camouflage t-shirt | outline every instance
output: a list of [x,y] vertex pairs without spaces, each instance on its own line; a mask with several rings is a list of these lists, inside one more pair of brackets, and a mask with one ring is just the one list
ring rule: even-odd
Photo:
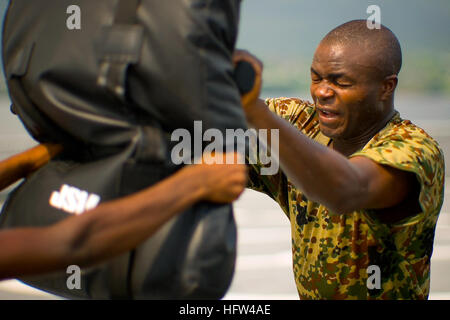
[[[438,145],[427,133],[396,113],[392,120],[359,151],[350,156],[364,156],[378,163],[414,173],[420,183],[421,188],[419,198],[421,212],[392,224],[382,223],[373,210],[361,210],[346,214],[332,214],[323,206],[308,200],[290,181],[280,170],[276,175],[266,176],[259,174],[261,165],[253,165],[250,174],[249,187],[267,194],[277,201],[291,222],[293,266],[296,283],[300,299],[427,299],[430,286],[430,265],[436,224],[443,201],[444,187],[444,163],[443,154]],[[316,111],[313,105],[298,99],[279,98],[266,100],[270,110],[291,123],[307,136],[324,145],[328,145],[332,141],[320,132]]]

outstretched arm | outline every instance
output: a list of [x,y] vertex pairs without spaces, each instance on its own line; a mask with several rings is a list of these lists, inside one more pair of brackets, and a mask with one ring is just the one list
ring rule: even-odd
[[246,184],[246,165],[210,164],[188,166],[154,186],[130,196],[102,204],[96,208],[79,216],[73,216],[49,227],[16,229],[0,232],[0,279],[47,272],[65,268],[70,265],[89,266],[132,249],[154,233],[157,229],[171,218],[201,200],[225,203],[233,201],[241,194]]

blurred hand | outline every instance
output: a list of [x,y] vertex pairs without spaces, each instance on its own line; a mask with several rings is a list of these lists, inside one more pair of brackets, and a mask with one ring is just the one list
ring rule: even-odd
[[247,169],[245,164],[237,164],[238,153],[234,153],[228,156],[234,159],[233,164],[226,164],[226,154],[222,154],[223,160],[223,164],[208,164],[204,162],[212,163],[214,161],[204,161],[213,156],[203,156],[203,164],[193,165],[188,166],[186,169],[193,171],[192,175],[192,179],[199,179],[202,183],[203,195],[202,200],[218,203],[229,203],[234,201],[239,198],[246,186],[247,182]]
[[236,67],[238,62],[245,61],[251,64],[255,72],[255,80],[253,88],[250,92],[246,94],[241,97],[241,102],[243,106],[245,112],[247,113],[248,109],[257,101],[260,95],[261,91],[262,83],[262,79],[263,63],[257,58],[255,56],[244,50],[235,50],[233,57],[233,62]]

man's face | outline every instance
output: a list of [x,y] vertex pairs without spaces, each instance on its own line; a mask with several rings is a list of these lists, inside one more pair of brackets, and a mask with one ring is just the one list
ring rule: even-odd
[[332,44],[321,43],[315,53],[311,69],[311,94],[319,115],[320,128],[323,134],[334,139],[347,139],[357,138],[362,135],[372,127],[376,126],[382,112],[382,106],[380,102],[380,89],[383,81],[376,80],[375,74],[377,70],[364,51],[358,48]]

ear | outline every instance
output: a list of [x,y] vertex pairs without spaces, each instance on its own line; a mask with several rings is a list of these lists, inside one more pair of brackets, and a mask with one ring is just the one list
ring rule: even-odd
[[381,99],[381,100],[385,100],[390,99],[393,95],[398,83],[398,76],[396,75],[392,75],[385,77],[382,84]]

